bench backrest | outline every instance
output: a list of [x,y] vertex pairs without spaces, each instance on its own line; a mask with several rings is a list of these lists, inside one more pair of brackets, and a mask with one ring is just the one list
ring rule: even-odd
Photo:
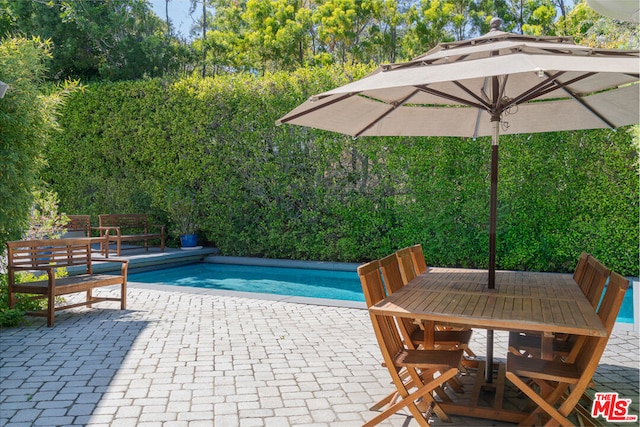
[[9,268],[21,268],[52,267],[56,268],[85,265],[88,273],[91,274],[92,270],[91,247],[92,239],[88,238],[74,238],[72,239],[38,240],[28,240],[7,242],[7,259]]
[[137,230],[144,229],[146,232],[148,225],[147,214],[101,214],[99,217],[99,223],[100,227],[119,227],[123,230]]
[[91,228],[90,219],[90,215],[67,215],[69,222],[64,226],[66,233],[62,235],[65,238],[86,237],[90,237]]

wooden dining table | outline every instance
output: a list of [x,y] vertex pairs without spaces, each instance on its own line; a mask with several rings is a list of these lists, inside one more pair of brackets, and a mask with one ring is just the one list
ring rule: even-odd
[[[510,271],[496,271],[495,289],[488,289],[487,282],[488,272],[484,270],[441,268],[432,268],[415,278],[402,288],[369,308],[370,312],[404,318],[410,318],[423,323],[425,331],[425,348],[433,348],[433,338],[436,324],[492,330],[533,332],[541,335],[542,358],[552,359],[553,340],[556,334],[567,334],[591,336],[606,336],[607,332],[596,312],[570,274]],[[500,410],[500,404],[488,410],[467,405],[443,404],[446,413],[516,422],[522,419],[522,414]],[[493,376],[492,355],[487,360],[489,373]]]

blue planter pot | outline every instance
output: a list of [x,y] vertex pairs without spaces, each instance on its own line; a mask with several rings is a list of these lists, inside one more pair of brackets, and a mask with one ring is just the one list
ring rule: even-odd
[[185,234],[187,235],[182,235],[180,236],[181,246],[184,247],[193,247],[197,246],[197,234]]

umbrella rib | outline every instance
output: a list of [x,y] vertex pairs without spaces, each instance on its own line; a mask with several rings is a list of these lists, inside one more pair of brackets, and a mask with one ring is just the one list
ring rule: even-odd
[[453,81],[454,84],[471,96],[481,103],[485,108],[485,109],[489,109],[490,105],[483,99],[475,93],[465,86],[458,81]]
[[539,84],[529,89],[511,100],[510,105],[518,105],[527,102],[540,96],[568,85],[587,77],[589,75],[584,75],[564,83],[558,83],[556,79],[566,72],[559,72],[554,75],[550,76]]
[[545,90],[541,91],[540,95],[544,95],[558,89],[562,89],[573,97],[575,94],[565,87],[578,81],[596,74],[591,72],[575,78],[566,82],[561,83],[556,80],[552,81],[549,86]]
[[484,102],[481,104],[475,103],[456,96],[445,93],[429,88],[425,85],[415,86],[420,90],[427,93],[450,100],[455,101],[461,104],[477,108],[486,110],[487,106]]
[[405,103],[419,91],[416,89],[403,99],[390,104],[391,108],[390,108],[371,122],[361,130],[354,134],[354,137],[359,137],[363,133],[372,127],[381,120],[390,114],[397,108]]
[[561,89],[566,92],[569,96],[580,104],[604,123],[612,129],[616,129],[614,125],[597,111],[595,110],[586,103],[582,97],[569,90],[566,86],[589,77],[596,74],[592,72],[587,73],[570,80],[561,83],[557,81],[557,78],[565,72],[559,72],[549,78],[540,84],[522,94],[513,100],[509,105],[516,105],[521,104],[559,89]]
[[281,119],[281,123],[287,123],[298,118],[306,115],[331,105],[339,102],[347,98],[351,97],[360,93],[361,92],[352,92],[331,100],[325,103],[313,107],[301,112],[285,118]]
[[616,126],[608,120],[597,111],[595,110],[585,102],[583,98],[569,90],[565,88],[563,89],[576,101],[612,129],[616,129]]

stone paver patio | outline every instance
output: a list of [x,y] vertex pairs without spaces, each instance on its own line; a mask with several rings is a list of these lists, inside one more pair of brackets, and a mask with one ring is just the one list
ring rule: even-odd
[[[55,328],[47,328],[44,318],[31,318],[31,325],[0,330],[0,425],[9,427],[28,426],[243,426],[358,426],[376,415],[367,408],[392,390],[386,369],[380,365],[381,359],[367,312],[361,309],[303,304],[221,295],[203,290],[131,284],[128,293],[128,310],[119,311],[116,303],[101,303],[91,309],[81,308],[57,313]],[[638,336],[628,332],[615,332],[594,379],[597,391],[617,391],[623,397],[632,399],[632,414],[638,414],[639,356]],[[432,425],[487,426],[508,424],[469,418],[453,417],[454,424],[446,424],[434,417]],[[381,426],[414,426],[416,421],[401,411]],[[484,354],[485,334],[480,330],[474,332],[473,349],[479,354]],[[506,333],[496,332],[495,355],[502,355],[506,350]],[[95,292],[109,293],[115,291],[106,288]]]

